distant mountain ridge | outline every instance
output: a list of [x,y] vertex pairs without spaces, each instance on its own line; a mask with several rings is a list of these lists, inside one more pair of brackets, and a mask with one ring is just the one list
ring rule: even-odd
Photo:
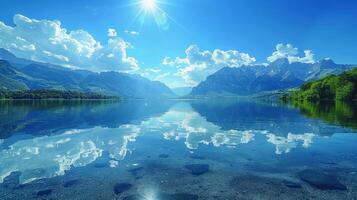
[[226,67],[209,76],[206,80],[198,84],[198,86],[194,87],[190,95],[197,96],[217,95],[228,96],[245,96],[267,91],[271,91],[296,87],[302,85],[304,82],[321,78],[331,74],[338,74],[348,70],[352,69],[354,65],[350,65],[336,64],[332,59],[324,59],[315,63],[305,63],[295,62],[291,63],[286,59],[279,59],[266,66],[264,65],[256,65],[244,66],[236,68]]
[[125,73],[113,72],[103,72],[99,73],[83,70],[75,70],[51,64],[41,63],[19,58],[4,49],[0,49],[0,89],[15,90],[25,90],[48,89],[69,90],[85,92],[91,92],[130,98],[162,98],[175,97],[176,95],[163,83],[156,81],[151,81],[138,75],[133,75]]

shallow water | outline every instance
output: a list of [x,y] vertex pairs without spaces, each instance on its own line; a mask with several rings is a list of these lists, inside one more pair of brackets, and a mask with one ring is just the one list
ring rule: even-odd
[[170,199],[357,199],[357,135],[353,129],[326,122],[321,119],[305,117],[299,110],[287,106],[270,103],[223,100],[201,101],[168,101],[82,102],[0,102],[0,199]]

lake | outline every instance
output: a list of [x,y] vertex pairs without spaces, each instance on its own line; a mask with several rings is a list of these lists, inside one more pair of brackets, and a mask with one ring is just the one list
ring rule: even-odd
[[319,115],[312,115],[309,109],[299,109],[295,107],[272,102],[263,102],[226,99],[213,99],[209,100],[185,100],[147,101],[143,100],[114,102],[108,101],[0,101],[0,199],[143,199],[147,200],[172,199],[188,200],[193,199],[357,199],[357,135],[355,129],[357,122],[355,108],[350,107],[332,110],[325,107],[308,106]]

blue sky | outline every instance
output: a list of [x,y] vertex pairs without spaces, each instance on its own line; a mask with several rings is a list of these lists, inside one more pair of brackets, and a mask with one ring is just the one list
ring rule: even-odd
[[[40,50],[45,51],[45,55],[39,55],[33,59],[57,63],[55,59],[64,58],[69,66],[73,65],[82,67],[90,62],[94,65],[87,69],[99,71],[95,66],[102,66],[102,70],[128,71],[132,73],[139,73],[152,79],[163,81],[172,87],[194,85],[224,65],[238,67],[244,64],[263,63],[270,62],[266,59],[275,52],[281,52],[276,49],[278,44],[282,44],[281,49],[291,53],[282,54],[299,58],[306,57],[303,50],[311,50],[315,61],[329,56],[338,63],[357,63],[357,2],[352,0],[273,0],[269,1],[253,0],[174,0],[156,0],[156,9],[148,11],[144,21],[144,14],[138,15],[143,6],[141,0],[88,0],[84,1],[63,0],[59,1],[49,0],[1,0],[0,19],[7,27],[14,27],[14,14],[20,14],[28,19],[45,20],[57,20],[61,22],[60,26],[68,31],[83,30],[104,46],[108,43],[108,28],[114,29],[116,34],[108,45],[99,52],[106,55],[113,53],[112,59],[106,60],[102,57],[83,61],[85,57],[79,60],[70,62],[72,56],[63,56],[51,47],[42,46]],[[30,55],[25,52],[10,48],[17,56],[26,57]],[[1,37],[0,29],[0,42],[11,36]],[[9,47],[9,41],[1,47]],[[303,62],[310,62],[312,59],[303,59]],[[116,65],[123,65],[124,67],[116,68]],[[31,37],[37,37],[35,31]],[[156,24],[158,17],[161,22]],[[44,57],[48,55],[51,59]],[[131,44],[123,47],[127,43]]]

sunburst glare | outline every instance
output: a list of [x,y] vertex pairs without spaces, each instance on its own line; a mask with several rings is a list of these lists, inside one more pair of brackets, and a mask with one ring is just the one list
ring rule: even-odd
[[137,15],[134,20],[139,22],[143,25],[148,19],[149,21],[151,17],[155,22],[160,29],[167,30],[169,27],[169,23],[170,19],[173,21],[169,16],[163,9],[161,6],[166,3],[162,2],[164,1],[154,0],[137,0],[135,4],[139,7],[139,11]]
[[145,10],[152,11],[154,11],[156,7],[156,0],[142,0],[141,4]]

